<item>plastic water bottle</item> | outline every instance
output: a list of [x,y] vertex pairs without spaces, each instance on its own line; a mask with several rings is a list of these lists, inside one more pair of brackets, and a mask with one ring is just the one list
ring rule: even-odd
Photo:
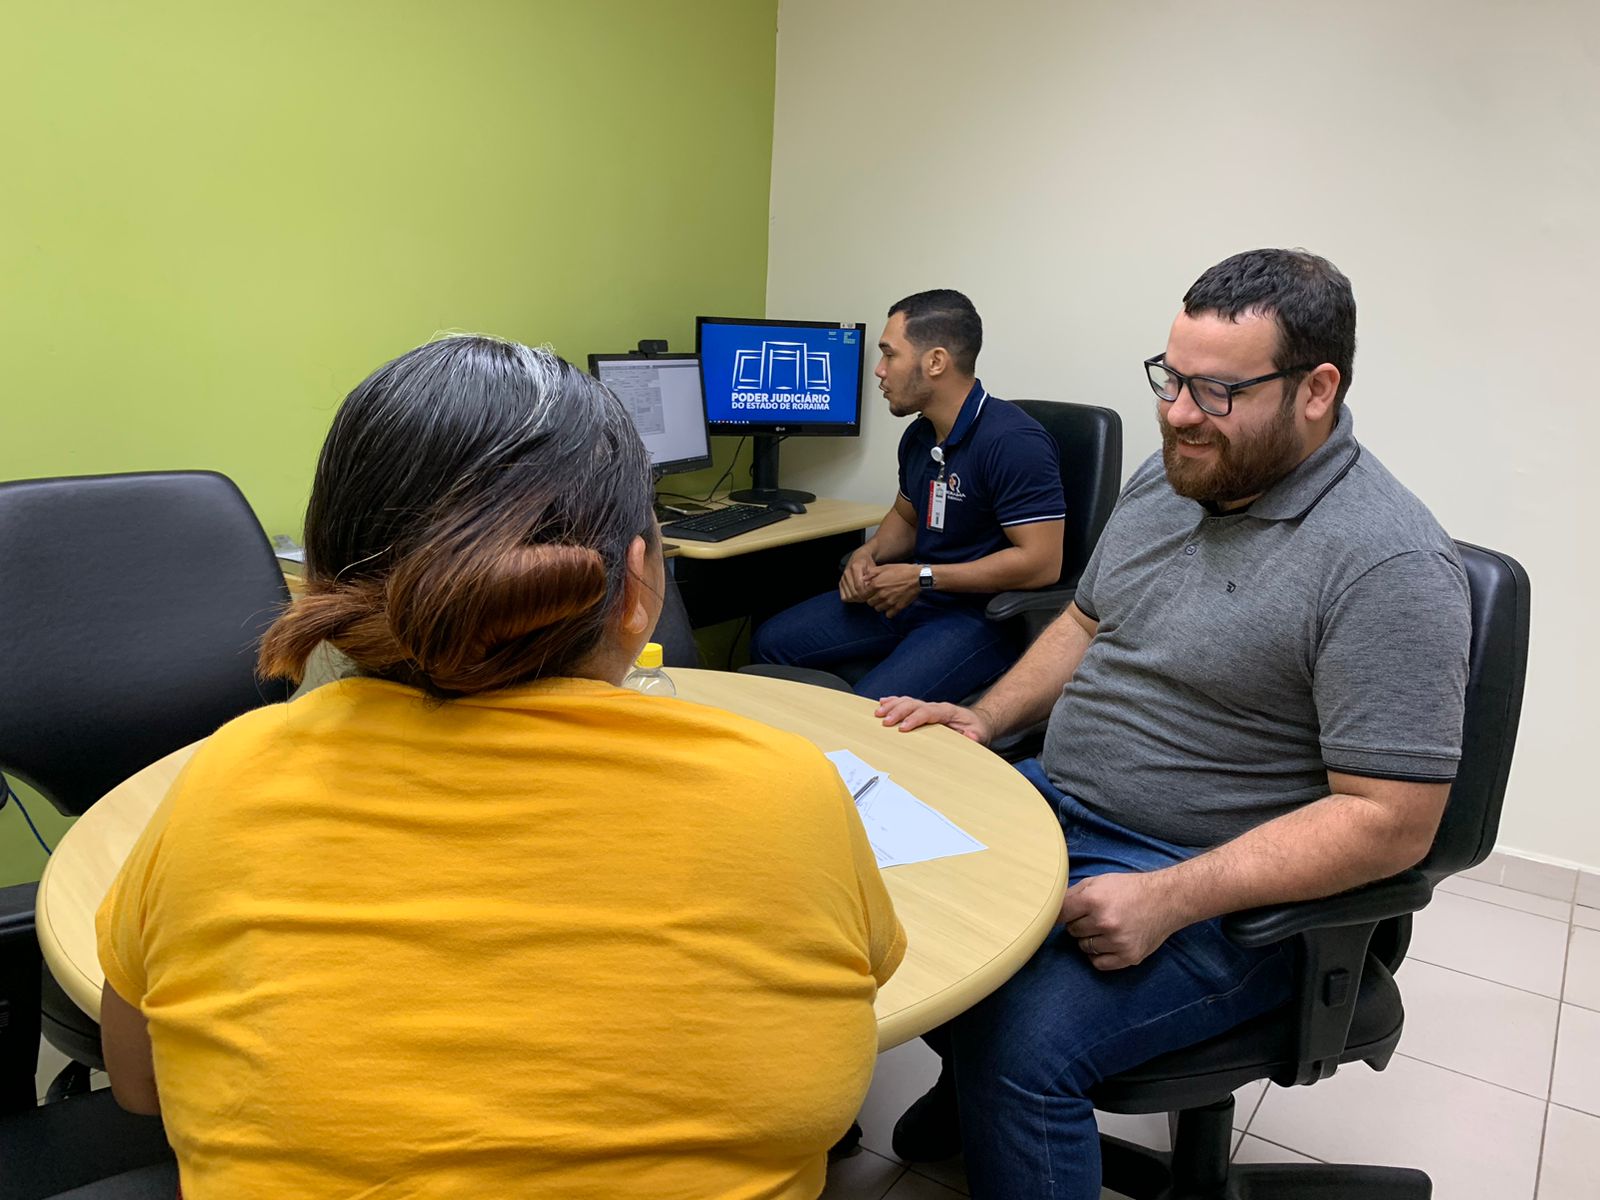
[[676,689],[671,679],[662,668],[663,650],[660,644],[652,642],[645,645],[636,660],[634,668],[625,678],[622,686],[636,690],[647,695],[676,696]]

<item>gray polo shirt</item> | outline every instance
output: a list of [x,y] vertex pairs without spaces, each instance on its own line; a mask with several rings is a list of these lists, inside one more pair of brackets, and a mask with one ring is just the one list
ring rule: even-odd
[[1099,625],[1097,634],[1052,712],[1041,762],[1053,783],[1126,828],[1182,845],[1208,848],[1329,793],[1327,771],[1419,781],[1450,781],[1459,757],[1470,621],[1467,584],[1454,545],[1423,504],[1356,442],[1347,406],[1325,444],[1244,511],[1217,515],[1171,491],[1159,452],[1139,467],[1126,486],[1078,587],[1076,602]]

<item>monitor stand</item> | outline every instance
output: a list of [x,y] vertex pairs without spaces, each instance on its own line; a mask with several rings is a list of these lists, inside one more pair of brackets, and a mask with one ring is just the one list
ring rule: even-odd
[[781,438],[775,435],[758,434],[753,436],[752,487],[731,492],[729,497],[732,501],[767,505],[778,500],[786,500],[802,503],[809,503],[816,500],[815,494],[801,490],[781,488],[777,485],[778,473],[778,448]]

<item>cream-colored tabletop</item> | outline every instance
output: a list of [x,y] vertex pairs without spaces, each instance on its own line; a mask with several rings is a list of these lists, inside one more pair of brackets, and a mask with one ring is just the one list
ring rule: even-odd
[[[675,554],[686,558],[711,560],[724,559],[838,534],[859,531],[878,524],[885,514],[886,506],[837,499],[819,498],[806,505],[807,511],[722,542],[696,542],[674,536],[669,528],[663,531],[664,541],[677,545]],[[726,501],[726,497],[717,497],[718,502]]]
[[[889,1049],[947,1020],[997,988],[1031,955],[1052,927],[1066,883],[1068,853],[1051,808],[1011,766],[985,749],[942,727],[905,734],[884,727],[872,716],[872,702],[843,693],[765,677],[699,670],[671,669],[680,697],[727,709],[803,735],[825,751],[849,748],[989,847],[980,852],[891,868],[883,873],[909,939],[906,959],[876,1000],[881,1048]],[[130,778],[89,809],[63,837],[41,879],[37,904],[37,930],[48,968],[75,1002],[97,1020],[103,976],[96,956],[93,915],[147,819],[195,748],[191,746],[175,752]]]

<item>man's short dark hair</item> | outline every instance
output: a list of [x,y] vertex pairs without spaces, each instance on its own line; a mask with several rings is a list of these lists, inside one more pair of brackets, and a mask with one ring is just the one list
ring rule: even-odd
[[1210,314],[1234,321],[1245,315],[1273,315],[1279,331],[1273,365],[1279,370],[1328,362],[1338,369],[1341,379],[1335,397],[1335,407],[1342,403],[1352,380],[1356,337],[1356,306],[1349,280],[1330,261],[1301,249],[1260,249],[1236,254],[1204,272],[1183,297],[1184,312],[1190,316]]
[[920,353],[941,346],[947,350],[956,368],[964,374],[973,374],[983,341],[982,321],[970,299],[958,291],[950,289],[933,289],[908,296],[890,307],[887,316],[892,318],[896,313],[904,313],[907,339]]

